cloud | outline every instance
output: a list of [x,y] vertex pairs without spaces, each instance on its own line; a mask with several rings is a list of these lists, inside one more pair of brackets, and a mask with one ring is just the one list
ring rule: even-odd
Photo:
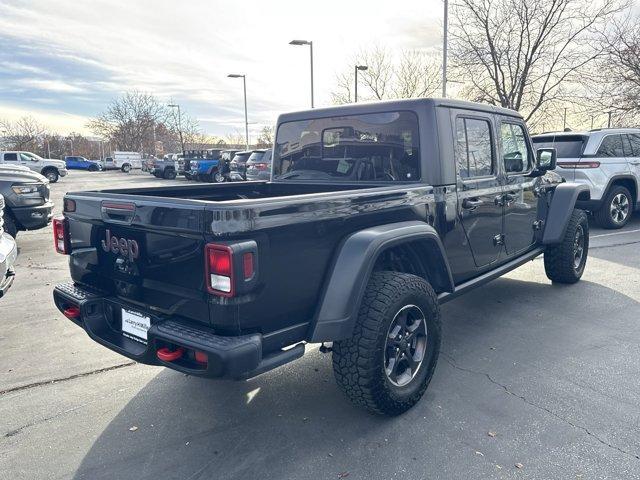
[[404,0],[401,8],[389,9],[388,0],[370,0],[366,3],[324,0],[321,7],[312,11],[293,0],[282,0],[272,3],[255,0],[191,0],[187,2],[159,2],[152,0],[94,0],[90,3],[71,0],[1,0],[0,6],[0,65],[8,64],[10,68],[0,69],[0,104],[10,104],[26,110],[44,106],[32,99],[55,95],[57,103],[51,107],[84,118],[94,116],[104,109],[111,99],[129,90],[136,89],[152,93],[161,100],[180,103],[184,110],[202,121],[207,132],[222,135],[229,131],[229,125],[242,124],[244,112],[241,82],[225,77],[230,72],[246,73],[250,123],[271,124],[279,112],[309,108],[309,49],[287,45],[292,38],[307,38],[314,41],[316,105],[329,104],[336,73],[350,67],[349,60],[353,53],[378,41],[391,48],[432,48],[436,41],[442,2],[438,0]]

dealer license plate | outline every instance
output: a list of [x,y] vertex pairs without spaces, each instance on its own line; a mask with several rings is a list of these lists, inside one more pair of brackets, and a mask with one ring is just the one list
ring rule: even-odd
[[151,325],[150,318],[122,308],[122,331],[123,335],[129,338],[146,343],[147,339],[147,332]]

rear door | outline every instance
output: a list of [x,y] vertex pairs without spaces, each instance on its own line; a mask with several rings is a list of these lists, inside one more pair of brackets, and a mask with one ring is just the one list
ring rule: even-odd
[[[632,174],[635,178],[637,185],[640,185],[640,133],[632,133],[627,135],[631,151],[628,160],[630,170]],[[635,200],[637,206],[637,200],[640,199],[640,193]]]
[[501,250],[503,210],[499,203],[502,193],[502,188],[496,162],[496,147],[492,116],[465,112],[456,114],[454,119],[455,139],[455,150],[458,184],[458,206],[465,234],[471,248],[476,268],[483,268],[497,261]]
[[195,202],[171,199],[169,203],[159,198],[128,195],[119,195],[114,199],[110,199],[108,194],[95,195],[80,194],[66,196],[76,201],[76,212],[64,212],[69,219],[72,248],[70,264],[72,279],[104,290],[125,304],[137,306],[140,310],[168,315],[177,315],[197,321],[208,319],[208,299],[204,285],[204,235],[205,215],[204,208]]
[[533,226],[537,218],[537,208],[538,202],[534,190],[536,179],[528,176],[534,167],[534,158],[528,135],[523,121],[509,117],[500,117],[500,132],[499,149],[504,175],[504,189],[503,196],[500,202],[504,208],[504,243],[508,257],[516,255],[532,246],[535,240]]

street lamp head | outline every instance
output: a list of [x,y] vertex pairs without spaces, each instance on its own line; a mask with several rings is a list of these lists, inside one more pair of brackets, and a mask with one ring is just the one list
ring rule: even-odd
[[228,74],[227,76],[230,78],[243,78],[246,76],[243,74]]
[[288,43],[291,45],[310,45],[311,43],[310,41],[304,40],[293,40]]
[[173,108],[175,108],[180,107],[176,104],[168,104],[167,106]]
[[368,66],[364,65],[358,65],[356,66],[357,70],[364,71],[368,70]]

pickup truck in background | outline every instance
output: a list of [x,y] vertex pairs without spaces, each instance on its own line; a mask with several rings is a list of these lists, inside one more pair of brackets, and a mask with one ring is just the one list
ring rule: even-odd
[[171,179],[175,179],[177,175],[178,169],[178,162],[176,158],[175,160],[171,157],[166,156],[162,159],[155,159],[151,168],[149,172],[157,178]]
[[89,160],[84,157],[80,156],[65,156],[65,162],[66,168],[70,170],[72,169],[85,170],[93,172],[102,170],[102,166],[100,162],[96,161]]
[[66,176],[68,172],[64,161],[52,159],[45,159],[33,153],[24,151],[0,151],[0,166],[23,166],[46,177],[52,183],[57,182],[60,177]]
[[54,220],[55,250],[69,256],[71,282],[56,286],[52,295],[59,310],[97,342],[140,363],[165,366],[195,376],[238,379],[254,377],[303,356],[306,343],[330,342],[336,381],[351,401],[373,412],[397,416],[420,400],[436,367],[441,341],[440,305],[543,254],[546,274],[552,282],[575,283],[582,277],[588,255],[589,227],[585,213],[574,208],[577,200],[589,199],[588,187],[564,182],[555,172],[555,150],[533,148],[524,120],[517,112],[493,106],[451,100],[415,99],[314,109],[279,116],[270,182],[203,184],[68,193],[64,199],[64,215]]
[[0,194],[0,299],[4,296],[13,283],[15,273],[14,264],[17,257],[17,247],[14,238],[4,230],[4,199],[2,194]]
[[15,238],[18,231],[39,229],[48,226],[52,219],[53,203],[49,200],[50,195],[49,182],[44,176],[34,172],[17,170],[0,166],[0,193],[4,198],[3,231]]

